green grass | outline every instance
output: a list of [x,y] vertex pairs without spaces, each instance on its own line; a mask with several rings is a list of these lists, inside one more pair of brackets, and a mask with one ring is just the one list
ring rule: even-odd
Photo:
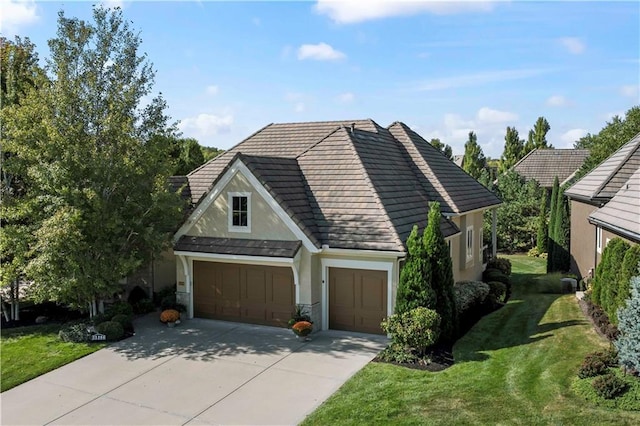
[[2,392],[89,354],[98,350],[106,345],[102,343],[69,343],[63,342],[56,336],[61,326],[57,325],[42,325],[38,326],[24,327],[3,330],[0,339],[0,367],[1,375],[0,392]]
[[545,260],[520,256],[507,256],[513,262],[513,296],[506,306],[483,319],[454,346],[455,365],[444,371],[436,373],[414,370],[382,363],[370,363],[305,420],[306,425],[345,424],[524,424],[528,425],[565,424],[640,424],[640,413],[597,407],[574,394],[572,384],[585,354],[608,346],[585,319],[573,295],[541,293],[539,275],[545,273]]

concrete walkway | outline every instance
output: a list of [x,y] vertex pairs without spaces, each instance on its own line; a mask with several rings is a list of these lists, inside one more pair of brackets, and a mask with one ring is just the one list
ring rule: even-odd
[[377,354],[387,342],[384,336],[331,331],[316,333],[309,342],[298,341],[290,330],[201,319],[187,320],[173,329],[159,323],[156,313],[135,321],[136,335],[0,394],[1,425],[31,424],[84,425],[182,425],[241,424],[245,425],[296,424],[300,422]]

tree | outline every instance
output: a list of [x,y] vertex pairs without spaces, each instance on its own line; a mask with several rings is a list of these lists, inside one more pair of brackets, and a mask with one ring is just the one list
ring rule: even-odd
[[629,141],[640,132],[640,106],[634,106],[627,111],[624,118],[616,116],[609,122],[607,122],[604,128],[598,133],[594,135],[588,134],[576,142],[573,146],[577,149],[589,149],[589,155],[576,175],[579,178],[585,175],[609,157],[623,145]]
[[224,152],[224,150],[213,147],[204,146],[200,146],[204,157],[204,161],[207,162],[212,159],[216,157]]
[[624,369],[631,373],[640,373],[640,277],[636,276],[631,281],[631,297],[626,301],[626,305],[617,311],[619,337],[614,343],[617,350],[620,364]]
[[564,196],[564,192],[561,187],[558,192],[554,224],[554,248],[552,254],[552,271],[558,271],[565,272],[569,270],[570,262],[569,246],[570,232],[568,204],[567,198]]
[[428,222],[423,235],[423,244],[427,261],[430,266],[431,274],[431,286],[435,294],[435,306],[426,306],[435,310],[440,316],[442,321],[441,323],[442,337],[446,340],[452,341],[456,335],[458,327],[458,320],[455,306],[454,285],[452,266],[448,245],[444,238],[440,229],[440,224],[441,216],[439,203],[435,202],[431,202],[428,217]]
[[560,191],[558,177],[556,176],[553,183],[550,202],[549,223],[548,227],[547,250],[548,255],[546,264],[548,273],[553,271],[553,252],[555,248],[556,241],[555,230],[556,230],[555,223],[557,218],[558,202],[558,195]]
[[35,300],[53,300],[84,308],[96,299],[109,296],[120,289],[119,280],[135,271],[168,243],[168,236],[181,218],[181,202],[178,195],[170,192],[167,182],[170,170],[169,147],[164,137],[174,133],[164,112],[166,104],[159,95],[143,107],[140,101],[151,94],[154,72],[146,57],[138,54],[141,40],[124,20],[120,9],[110,10],[95,6],[92,23],[67,18],[59,12],[57,37],[49,41],[51,56],[47,61],[50,83],[28,93],[21,105],[12,106],[3,112],[6,146],[23,162],[30,180],[20,205],[28,209],[35,228],[29,250],[33,255],[24,270],[33,283]]
[[477,137],[472,130],[469,134],[469,138],[465,145],[465,151],[463,163],[463,169],[470,175],[476,179],[480,178],[481,171],[486,165],[486,160],[481,148],[477,141]]
[[172,151],[171,155],[174,162],[174,166],[172,172],[173,175],[185,175],[187,174],[201,165],[205,162],[204,156],[201,147],[196,139],[190,138],[173,138],[171,142],[172,144]]
[[630,247],[625,253],[617,278],[615,300],[611,301],[609,317],[612,323],[618,325],[617,311],[623,307],[630,296],[631,279],[639,274],[640,274],[640,245],[637,244]]
[[548,144],[546,137],[547,134],[550,129],[550,126],[547,120],[543,117],[538,117],[535,124],[533,129],[529,131],[527,140],[523,154],[523,156],[527,154],[534,149],[554,148],[553,146]]
[[427,261],[422,239],[419,235],[417,224],[414,226],[407,240],[407,250],[408,254],[400,274],[400,279],[397,292],[395,311],[396,314],[402,314],[418,307],[431,307],[435,306],[435,300],[436,296],[431,285],[431,266]]
[[524,140],[520,139],[517,130],[513,127],[507,127],[506,130],[504,150],[499,163],[499,172],[504,173],[512,167],[522,158],[524,149]]
[[548,193],[544,189],[541,197],[540,208],[538,219],[537,237],[536,242],[536,247],[539,253],[543,253],[547,251],[548,240],[547,213],[547,203]]
[[453,159],[452,147],[447,144],[442,143],[439,138],[432,138],[429,142],[432,146],[439,150],[442,154],[450,160],[452,161]]
[[620,238],[612,238],[603,251],[601,260],[596,269],[596,271],[592,286],[592,301],[606,312],[610,312],[610,303],[615,301],[617,292],[615,287],[618,280],[618,275],[626,253],[630,248],[629,244]]

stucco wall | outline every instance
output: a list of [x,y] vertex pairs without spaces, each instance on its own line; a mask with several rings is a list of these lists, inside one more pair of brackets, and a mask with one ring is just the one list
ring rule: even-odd
[[[293,232],[289,229],[266,201],[251,185],[241,173],[237,173],[220,193],[220,194],[186,234],[192,236],[212,236],[224,238],[234,238],[280,240],[297,240]],[[251,192],[251,204],[250,208],[251,232],[237,232],[229,231],[228,220],[228,192]]]
[[[482,252],[483,240],[482,236],[483,228],[483,212],[481,211],[454,218],[454,222],[461,230],[459,237],[453,239],[453,267],[454,281],[473,280],[481,280],[483,271],[482,256]],[[466,255],[466,238],[467,226],[473,226],[474,233],[473,244],[473,256],[471,260],[467,262]]]
[[[596,227],[590,224],[587,218],[598,207],[575,200],[571,200],[570,246],[571,262],[571,272],[577,275],[581,279],[589,276],[589,270],[596,267]],[[604,234],[603,236],[603,245],[604,243]]]

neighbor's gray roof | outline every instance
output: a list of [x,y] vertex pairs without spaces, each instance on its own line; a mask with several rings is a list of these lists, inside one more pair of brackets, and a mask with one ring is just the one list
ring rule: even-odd
[[640,132],[606,160],[564,192],[571,198],[594,202],[605,202],[612,198],[622,186],[640,166]]
[[191,195],[189,183],[187,176],[170,176],[169,179],[169,185],[172,192],[179,192],[182,199],[191,201]]
[[[354,121],[276,124],[269,125],[225,153],[202,166],[188,175],[194,203],[198,203],[220,178],[234,160],[242,161],[317,247],[324,244],[337,248],[343,248],[402,251],[407,237],[415,223],[422,229],[426,224],[429,201],[440,201],[442,213],[462,213],[500,204],[498,198],[450,161],[418,135],[399,122],[386,129],[381,127],[371,120]],[[450,220],[442,218],[440,226],[444,236],[450,236],[460,231]]]
[[638,168],[625,184],[623,184],[614,197],[603,207],[595,211],[589,216],[590,222],[594,223],[613,232],[640,243],[640,168]]
[[301,241],[260,240],[250,239],[219,238],[209,237],[182,236],[174,246],[175,251],[210,253],[232,255],[242,255],[272,257],[276,257],[293,258],[296,254],[301,246]]
[[589,150],[583,149],[534,149],[514,165],[512,169],[527,180],[535,179],[542,187],[552,187],[555,177],[557,176],[561,185],[573,177],[580,168],[589,154]]

